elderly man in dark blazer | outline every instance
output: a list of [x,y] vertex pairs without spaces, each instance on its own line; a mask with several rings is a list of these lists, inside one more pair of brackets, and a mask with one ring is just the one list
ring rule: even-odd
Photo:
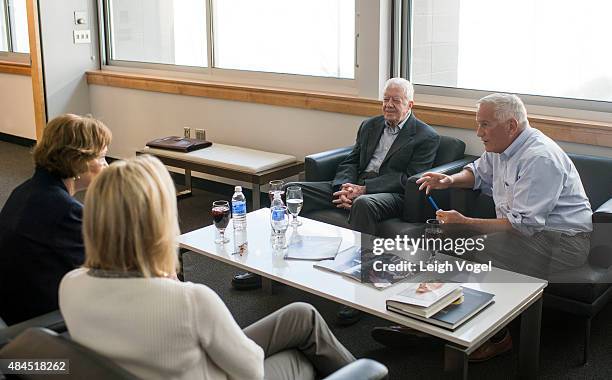
[[[391,78],[385,84],[382,110],[383,115],[367,119],[361,125],[357,134],[356,142],[351,152],[339,166],[333,181],[291,183],[286,186],[298,185],[302,187],[304,202],[303,212],[328,208],[339,208],[347,210],[348,220],[353,229],[375,235],[377,224],[383,220],[399,216],[403,209],[403,178],[431,168],[439,145],[440,138],[433,128],[417,119],[412,112],[414,89],[410,82],[402,78]],[[261,283],[260,277],[248,272],[235,275],[231,284],[237,289],[251,289],[259,287]]]
[[343,208],[350,212],[348,218],[350,224],[355,230],[376,235],[376,225],[383,220],[399,216],[402,211],[404,202],[402,179],[431,168],[436,154],[440,139],[435,130],[415,117],[412,111],[414,90],[410,82],[401,78],[392,78],[385,83],[383,103],[383,115],[370,118],[364,121],[359,128],[355,144],[350,154],[339,166],[333,181],[300,183],[304,196],[304,212],[331,207]]

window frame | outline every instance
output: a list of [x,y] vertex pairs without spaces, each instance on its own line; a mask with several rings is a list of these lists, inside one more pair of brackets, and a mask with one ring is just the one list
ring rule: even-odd
[[368,1],[378,3],[388,1],[355,0],[355,28],[354,79],[317,76],[302,74],[293,74],[218,68],[214,66],[214,24],[212,6],[212,0],[206,0],[207,40],[207,67],[184,66],[179,65],[117,60],[111,59],[111,27],[110,0],[98,0],[100,35],[103,40],[100,44],[101,69],[115,71],[139,72],[144,74],[160,76],[171,76],[211,82],[232,83],[243,85],[264,86],[330,92],[354,95],[367,93],[371,97],[378,97],[378,88],[375,93],[372,89],[379,87],[379,78],[370,78],[369,83],[364,85],[360,67],[361,60],[364,56],[360,48],[360,12],[367,14]]
[[[393,60],[399,62],[399,69],[395,71],[406,79],[411,80],[413,21],[412,13],[414,0],[394,0],[393,10],[395,19],[401,20],[401,26],[394,29],[394,38],[399,40],[399,49],[394,52]],[[543,95],[517,93],[526,105],[536,106],[545,114],[555,115],[556,110],[564,109],[589,112],[608,113],[612,106],[612,101],[593,100]],[[498,90],[473,89],[432,85],[414,84],[416,94],[424,95],[427,100],[434,101],[439,100],[443,103],[451,103],[451,105],[465,105],[467,101],[474,101],[494,92],[502,92]],[[574,117],[570,111],[570,117]]]
[[30,53],[13,52],[13,34],[12,29],[14,26],[14,21],[11,17],[10,7],[9,0],[0,0],[0,4],[4,9],[5,26],[6,30],[8,50],[0,50],[0,61],[5,62],[17,63],[22,64],[31,64],[30,59]]

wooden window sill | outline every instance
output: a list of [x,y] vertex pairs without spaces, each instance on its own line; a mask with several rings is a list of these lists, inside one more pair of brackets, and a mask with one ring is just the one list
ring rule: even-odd
[[7,61],[0,61],[0,73],[4,73],[20,75],[29,76],[31,75],[31,67],[29,64],[19,63]]
[[[87,72],[87,82],[91,84],[181,95],[194,96],[307,109],[363,116],[373,116],[381,113],[381,100],[369,99],[335,94],[300,91],[263,87],[257,87],[184,79],[97,70]],[[592,121],[532,115],[529,119],[532,126],[541,130],[554,140],[607,147],[612,147],[612,123],[594,122]],[[419,118],[429,124],[454,128],[475,129],[475,108],[459,107],[431,104],[415,104],[414,109]]]

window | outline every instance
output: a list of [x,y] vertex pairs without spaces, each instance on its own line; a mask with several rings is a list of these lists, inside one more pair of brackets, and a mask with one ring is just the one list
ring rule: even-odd
[[207,67],[206,9],[204,0],[110,0],[109,5],[109,20],[110,60],[130,61],[202,67]]
[[345,78],[354,78],[355,32],[355,0],[259,0],[213,0],[214,48],[214,66],[219,68]]
[[355,17],[355,0],[115,0],[106,0],[105,6],[107,37],[107,59],[110,64],[119,64],[123,61],[207,68],[206,73],[212,74],[214,69],[225,69],[355,79]]
[[0,51],[12,53],[29,53],[29,45],[26,6],[26,0],[0,0]]
[[612,25],[609,21],[609,16],[612,12],[612,2],[593,0],[578,2],[567,0],[519,0],[510,2],[503,0],[451,0],[439,1],[413,0],[411,4],[412,31],[410,77],[415,84],[453,88],[508,92],[531,95],[612,102],[612,51],[609,47],[609,37],[612,33]]

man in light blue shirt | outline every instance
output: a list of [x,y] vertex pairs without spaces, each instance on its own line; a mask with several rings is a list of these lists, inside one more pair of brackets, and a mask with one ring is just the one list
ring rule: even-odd
[[450,176],[434,173],[426,173],[416,182],[427,191],[452,187],[479,189],[484,193],[493,197],[497,219],[481,219],[467,217],[454,210],[437,212],[437,218],[445,224],[466,224],[483,233],[507,232],[502,234],[488,234],[485,251],[473,254],[473,258],[479,261],[491,259],[496,266],[544,278],[550,273],[582,265],[586,261],[589,247],[589,234],[592,229],[590,205],[578,173],[573,163],[558,145],[540,131],[529,126],[524,105],[516,95],[493,94],[483,98],[478,102],[477,121],[477,136],[483,141],[486,151],[482,156],[459,173]]
[[[494,266],[538,277],[545,278],[551,273],[583,265],[586,261],[590,246],[590,233],[592,229],[592,211],[577,170],[569,158],[557,144],[540,131],[529,126],[525,105],[516,95],[492,94],[479,100],[477,114],[477,135],[482,141],[486,151],[481,157],[458,173],[450,176],[436,173],[425,173],[417,182],[422,190],[445,189],[450,187],[478,189],[492,197],[495,204],[496,219],[483,219],[467,217],[455,210],[437,211],[437,218],[451,230],[458,230],[472,234],[486,234],[484,250],[467,255],[470,259],[483,262],[491,260]],[[484,361],[512,349],[512,339],[507,329],[503,329],[469,356],[471,361]]]

